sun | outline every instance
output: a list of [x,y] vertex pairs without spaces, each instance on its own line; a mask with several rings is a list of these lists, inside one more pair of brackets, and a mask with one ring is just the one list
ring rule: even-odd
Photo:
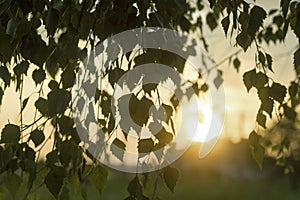
[[208,134],[211,125],[211,121],[213,112],[210,105],[208,104],[201,104],[199,110],[200,108],[199,116],[200,114],[199,119],[196,136],[194,139],[194,141],[201,142],[207,142],[213,138],[210,138]]
[[207,97],[201,97],[203,98],[198,98],[197,101],[197,105],[193,104],[188,105],[188,109],[192,112],[190,114],[194,113],[194,114],[198,115],[197,129],[195,130],[191,130],[191,125],[187,122],[184,123],[184,128],[187,133],[187,136],[192,140],[196,142],[207,142],[218,136],[215,131],[214,132],[215,127],[219,127],[221,125],[221,121],[219,118],[218,113],[212,106],[211,99]]

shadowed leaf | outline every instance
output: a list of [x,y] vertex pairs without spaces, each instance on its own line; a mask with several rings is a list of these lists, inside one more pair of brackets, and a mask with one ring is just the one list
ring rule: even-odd
[[173,192],[179,177],[179,173],[178,169],[168,166],[169,167],[166,167],[164,172],[163,174],[164,180],[168,188]]
[[1,143],[17,143],[20,139],[20,130],[19,126],[12,124],[8,124],[2,129],[1,136]]

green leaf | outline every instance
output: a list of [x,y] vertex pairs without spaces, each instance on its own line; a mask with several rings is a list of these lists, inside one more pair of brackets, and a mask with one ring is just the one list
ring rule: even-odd
[[126,146],[122,141],[117,138],[115,138],[115,139],[111,145],[110,148],[110,150],[114,156],[115,155],[119,160],[123,161],[124,152],[126,147]]
[[267,65],[268,69],[273,72],[272,65],[272,61],[273,63],[271,55],[267,53],[266,52],[266,57]]
[[44,180],[44,182],[50,193],[56,198],[57,198],[61,189],[63,185],[63,177],[54,173],[51,170],[46,176]]
[[22,62],[14,67],[14,72],[17,76],[21,76],[23,74],[27,75],[27,72],[29,67],[29,63],[26,61],[22,61]]
[[48,109],[47,100],[41,97],[35,102],[35,106],[40,113],[45,116],[46,116],[50,113],[48,113]]
[[288,89],[289,94],[291,97],[295,97],[297,95],[298,91],[298,86],[295,82],[291,82],[291,84]]
[[[140,126],[142,126],[147,123],[147,122],[149,118],[149,111],[151,107],[152,105],[153,107],[153,103],[151,100],[144,96],[143,96],[140,101],[135,95],[131,95],[129,102],[129,112],[134,122]],[[121,113],[121,117],[122,119],[122,114],[124,113]]]
[[289,5],[291,0],[281,0],[280,2],[280,6],[282,10],[284,18],[285,17],[286,18],[288,11]]
[[109,71],[108,77],[109,83],[110,83],[113,88],[114,86],[114,84],[118,82],[118,81],[125,73],[125,71],[124,70],[119,68],[115,68],[115,69]]
[[162,106],[164,110],[164,115],[166,115],[166,122],[170,122],[168,121],[170,120],[173,113],[173,108],[169,105],[163,103]]
[[45,139],[45,137],[43,131],[36,129],[30,133],[30,138],[33,142],[35,146],[36,147],[40,145]]
[[229,18],[229,14],[228,16],[224,17],[221,22],[223,29],[225,33],[226,36],[227,34],[230,22]]
[[275,100],[279,103],[281,104],[283,101],[286,95],[286,87],[278,83],[274,82],[273,83],[270,89],[270,96],[272,96],[274,100]]
[[50,8],[48,11],[46,21],[45,27],[48,33],[48,35],[54,36],[53,35],[55,34],[59,20],[59,14],[57,10],[53,8]]
[[50,47],[46,45],[45,41],[43,41],[40,35],[39,35],[35,32],[31,32],[31,34],[27,34],[22,40],[22,43],[20,47],[20,51],[24,59],[29,60],[33,63],[40,67],[44,65],[43,64],[49,56],[52,51],[53,51],[53,47],[50,48]]
[[4,81],[5,85],[5,87],[10,86],[11,75],[10,74],[7,68],[3,66],[0,66],[0,78]]
[[63,88],[68,89],[66,88],[71,88],[73,86],[76,76],[74,70],[73,71],[70,67],[68,68],[63,72],[61,76],[61,80],[63,85]]
[[250,36],[244,31],[241,32],[241,33],[237,35],[236,40],[240,47],[241,46],[245,52],[247,51],[248,47],[250,47],[252,40]]
[[244,85],[245,85],[248,92],[249,92],[252,87],[253,87],[256,81],[256,70],[254,69],[249,71],[248,71],[243,74],[243,79]]
[[1,136],[1,143],[17,143],[20,139],[20,130],[19,126],[12,124],[6,124],[4,128],[2,129]]
[[173,192],[179,177],[179,172],[177,168],[174,168],[169,166],[167,167],[166,167],[163,174],[164,180],[168,188]]
[[26,75],[27,75],[27,71],[29,67],[29,63],[25,61],[22,61],[22,62],[14,67],[14,72],[16,76],[17,81],[16,86],[16,90],[19,90],[21,82],[21,75],[25,74]]
[[254,159],[258,165],[261,170],[262,170],[262,167],[265,153],[265,149],[262,145],[258,145],[256,146],[252,146],[251,148],[251,152]]
[[257,115],[257,116],[256,120],[258,124],[264,128],[266,128],[266,117],[263,113],[259,112]]
[[238,71],[236,72],[239,72],[240,64],[241,64],[239,59],[237,58],[236,57],[233,61],[234,68]]
[[[77,147],[73,141],[69,140],[66,140],[62,142],[60,146],[60,151],[59,158],[61,162],[64,166],[68,166],[70,162],[73,162],[77,160],[78,152],[78,151]],[[74,164],[76,164],[75,162]]]
[[247,32],[250,36],[252,38],[254,38],[256,33],[259,29],[260,25],[261,27],[263,23],[263,21],[266,17],[267,14],[265,10],[262,8],[258,6],[255,6],[251,9],[250,14],[250,18],[248,27]]
[[269,114],[270,118],[272,118],[272,116],[274,101],[272,99],[268,98],[267,98],[263,100],[262,101],[260,108],[262,110]]
[[142,186],[137,176],[136,176],[129,182],[127,190],[128,192],[131,196],[136,197],[136,199],[142,199],[143,195]]
[[58,151],[56,150],[54,150],[50,152],[46,155],[46,162],[48,166],[52,166],[56,163],[57,163],[59,158],[58,157]]
[[273,19],[273,23],[276,24],[278,28],[280,28],[284,22],[284,20],[282,16],[283,15],[276,15],[278,16],[274,16]]
[[138,152],[141,153],[148,153],[153,151],[154,147],[154,141],[150,138],[148,139],[140,139],[138,143]]
[[218,25],[218,24],[214,15],[212,12],[209,12],[206,17],[206,21],[208,26],[209,26],[210,30],[213,31]]
[[[216,0],[209,0],[210,6],[210,8],[213,8],[216,2]],[[199,2],[199,1],[198,0],[198,2]]]
[[16,196],[21,188],[21,187],[23,180],[21,177],[13,173],[14,174],[7,174],[2,177],[1,176],[1,181],[0,185],[2,185],[2,183],[4,183],[3,186],[7,189],[6,191],[10,193],[9,197],[11,197],[7,199],[11,199],[12,196],[12,199],[18,199],[18,196]]
[[61,117],[57,119],[57,124],[58,122],[60,132],[64,135],[69,135],[73,131],[74,123],[74,119],[73,119],[69,117],[64,115],[64,116]]
[[262,168],[262,167],[264,156],[265,151],[264,147],[260,144],[260,141],[262,137],[259,135],[254,131],[252,131],[249,136],[249,143],[251,150],[251,152],[252,156],[259,166],[261,170]]
[[259,144],[261,137],[262,136],[258,135],[254,130],[249,134],[249,144],[252,146],[260,145]]
[[260,63],[264,66],[265,65],[265,61],[266,59],[264,55],[260,50],[258,53],[258,59]]
[[173,134],[166,131],[164,127],[159,131],[159,132],[155,134],[156,139],[160,142],[155,146],[155,149],[159,149],[165,146],[170,143],[173,139]]
[[268,78],[264,73],[260,72],[256,74],[256,78],[255,79],[254,85],[257,89],[258,91],[261,87],[262,89],[268,82]]
[[181,18],[180,16],[179,23],[179,24],[182,30],[188,32],[189,32],[189,31],[191,28],[191,23],[186,17],[182,16]]
[[106,168],[100,165],[98,165],[92,170],[93,171],[89,174],[88,179],[93,186],[100,192],[103,190],[105,185],[106,185],[108,177],[108,172]]
[[297,116],[297,114],[294,109],[293,109],[285,104],[283,105],[284,111],[284,115],[289,119],[293,121],[295,121]]
[[258,91],[258,95],[260,100],[263,101],[269,98],[270,98],[270,87],[267,86],[267,87],[260,88]]
[[19,23],[14,19],[16,18],[11,18],[8,22],[7,24],[6,33],[7,34],[13,37],[13,38],[17,38],[17,31]]
[[48,87],[52,90],[58,90],[59,89],[59,85],[58,84],[55,80],[51,80],[48,85]]
[[249,16],[248,12],[241,12],[240,16],[239,14],[239,18],[238,20],[241,25],[241,27],[243,31],[247,31],[249,23],[250,18],[250,14]]
[[57,90],[52,91],[47,95],[48,97],[47,105],[48,107],[48,111],[50,116],[53,116],[57,114],[63,114],[67,108],[71,100],[71,93],[63,89],[59,89]]
[[40,68],[35,70],[34,70],[32,74],[32,77],[36,85],[40,84],[44,79],[45,81],[46,75],[46,74],[44,70]]

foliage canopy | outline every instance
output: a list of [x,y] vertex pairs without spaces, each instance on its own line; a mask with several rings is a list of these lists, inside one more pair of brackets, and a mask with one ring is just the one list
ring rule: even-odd
[[[258,133],[258,127],[266,128],[267,118],[276,117],[280,120],[285,117],[293,123],[297,121],[297,110],[299,103],[300,48],[298,43],[293,53],[295,78],[288,87],[273,80],[268,74],[273,73],[272,55],[263,47],[270,44],[278,45],[284,42],[289,31],[300,41],[300,3],[296,1],[281,0],[279,5],[269,12],[255,3],[242,0],[211,0],[207,1],[165,0],[53,0],[0,0],[0,104],[9,87],[14,87],[19,96],[20,121],[16,124],[8,123],[2,128],[0,151],[1,194],[4,199],[35,198],[35,192],[44,184],[55,198],[65,199],[77,194],[83,198],[98,198],[94,196],[104,188],[108,175],[107,169],[98,164],[95,159],[82,145],[71,114],[71,92],[78,69],[78,64],[86,58],[88,50],[94,48],[98,42],[123,31],[144,26],[151,27],[165,27],[189,34],[197,32],[204,47],[208,51],[207,38],[203,35],[205,28],[213,31],[220,26],[224,29],[224,37],[230,38],[236,47],[245,52],[251,47],[255,48],[255,67],[243,74],[243,80],[247,91],[255,89],[261,102],[256,118],[257,128],[250,134],[249,142],[254,158],[261,168],[265,151],[265,143],[262,136]],[[112,94],[108,88],[113,88],[124,73],[143,63],[162,63],[174,68],[182,74],[186,61],[169,52],[159,50],[145,49],[137,55],[132,52],[113,62],[104,73],[109,85],[105,88],[98,88],[96,94],[92,94],[101,109],[101,114],[98,119],[101,126],[107,135],[112,135],[121,122],[116,122],[111,113],[110,99]],[[157,85],[153,84],[142,87],[142,97],[135,93],[130,100],[130,113],[134,121],[142,126],[150,122],[148,117],[156,115],[155,119],[166,119],[168,129],[164,128],[153,138],[139,139],[138,148],[139,153],[148,152],[156,148],[162,148],[170,142],[175,134],[173,116],[179,101],[173,97],[159,104],[159,109],[149,114],[149,110],[155,101],[148,96],[158,91]],[[144,192],[145,182],[150,174],[136,175],[128,185],[129,199],[150,199],[149,195]],[[154,174],[163,181],[172,192],[178,179],[178,169],[167,167]],[[191,80],[187,87],[177,88],[183,96],[188,96],[189,87],[197,94],[206,92],[209,88],[199,75],[198,80]],[[35,112],[32,123],[26,124],[23,120],[25,111],[29,102],[34,102]],[[47,153],[45,164],[37,164],[42,149],[50,142],[53,148]],[[23,82],[29,77],[35,84],[32,95],[24,96],[24,89],[28,86]],[[233,58],[232,65],[238,72],[243,63],[237,56],[241,51],[227,59]],[[126,149],[126,142],[116,136],[113,143],[121,149]],[[122,59],[127,59],[128,68],[122,67]],[[277,159],[284,160],[285,154],[279,152]],[[45,132],[48,126],[53,127],[49,134]],[[121,160],[123,155],[113,154]],[[140,77],[131,77],[131,79],[138,81]],[[215,85],[222,83],[219,78]],[[156,189],[152,189],[154,198]],[[128,135],[124,133],[125,140]],[[86,163],[93,160],[92,164]],[[289,149],[288,145],[283,147]]]

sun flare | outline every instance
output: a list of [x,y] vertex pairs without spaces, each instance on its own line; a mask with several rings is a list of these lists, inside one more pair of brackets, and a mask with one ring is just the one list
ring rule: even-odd
[[194,113],[198,115],[198,120],[196,132],[195,130],[191,130],[190,125],[188,122],[184,124],[184,128],[187,133],[189,138],[194,141],[197,142],[207,142],[218,136],[215,132],[213,128],[218,127],[221,125],[221,121],[218,116],[218,111],[212,107],[211,100],[207,97],[203,97],[199,99],[198,100],[198,105],[195,105],[191,104],[187,106],[190,108],[188,108],[191,112],[191,114]]

